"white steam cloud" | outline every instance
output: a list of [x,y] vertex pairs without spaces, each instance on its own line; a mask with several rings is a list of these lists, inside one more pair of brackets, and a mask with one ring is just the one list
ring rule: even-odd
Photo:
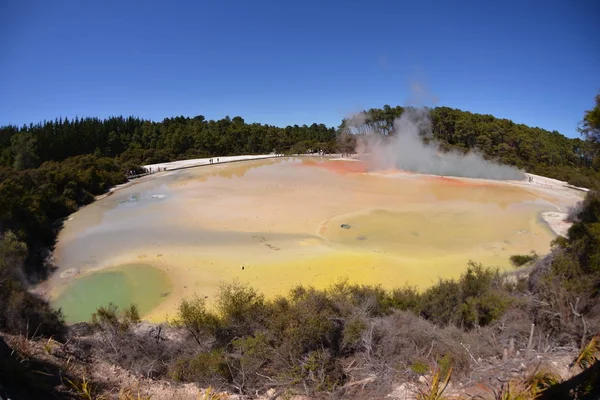
[[[455,151],[445,152],[440,151],[438,144],[432,138],[431,121],[428,108],[405,108],[400,118],[394,120],[392,132],[385,132],[385,127],[372,123],[366,123],[368,116],[362,113],[353,116],[346,121],[346,125],[350,132],[356,134],[357,144],[356,149],[361,159],[366,162],[369,170],[398,169],[427,174],[501,180],[519,180],[524,179],[524,173],[516,168],[491,162],[484,159],[482,155],[474,151],[464,154]],[[422,139],[429,138],[427,143]]]

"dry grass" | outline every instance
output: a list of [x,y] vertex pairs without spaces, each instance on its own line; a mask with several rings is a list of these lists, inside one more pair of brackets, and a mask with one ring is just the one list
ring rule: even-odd
[[418,386],[415,394],[416,400],[444,400],[449,398],[443,395],[450,382],[452,371],[451,367],[446,374],[445,378],[442,379],[442,373],[441,368],[437,367],[431,370],[431,376],[427,378],[425,384]]
[[536,369],[525,381],[524,386],[530,388],[533,395],[537,397],[537,396],[549,388],[562,382],[562,378],[557,374],[548,370],[544,369]]
[[594,336],[582,349],[573,364],[583,369],[587,369],[593,365],[598,361],[598,356],[600,353],[600,345],[598,342],[598,336]]
[[141,393],[139,387],[135,388],[130,387],[121,389],[118,395],[118,400],[150,400],[152,396],[148,395],[145,395]]
[[96,394],[96,387],[88,380],[86,376],[84,376],[80,379],[75,379],[71,380],[67,378],[64,379],[71,387],[80,398],[87,400],[101,400],[105,398]]
[[212,387],[210,386],[206,389],[205,389],[203,394],[201,398],[203,400],[225,400],[229,398],[229,396],[227,393],[219,392]]
[[512,382],[507,382],[501,384],[500,388],[496,389],[491,389],[492,394],[494,400],[535,400],[537,396],[532,392],[531,386],[526,384],[526,383],[516,381]]

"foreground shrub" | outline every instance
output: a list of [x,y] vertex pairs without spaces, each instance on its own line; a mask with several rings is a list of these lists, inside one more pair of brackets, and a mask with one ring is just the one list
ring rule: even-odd
[[265,305],[264,295],[247,285],[235,281],[230,284],[222,284],[217,296],[216,309],[220,322],[217,332],[217,338],[223,343],[227,343],[234,338],[253,334],[256,330],[261,328],[262,324],[267,312]]
[[184,327],[190,334],[199,346],[203,347],[203,339],[211,336],[215,334],[219,326],[219,322],[217,316],[207,310],[205,302],[201,297],[196,296],[188,300],[189,299],[185,299],[180,303],[176,320],[174,321],[176,325]]
[[393,305],[391,303],[389,299],[389,293],[379,285],[369,285],[349,284],[345,279],[331,286],[327,291],[327,295],[342,309],[344,308],[347,313],[351,312],[351,308],[360,308],[367,315],[371,317],[389,314]]
[[27,247],[22,241],[18,240],[17,235],[10,231],[6,231],[0,237],[0,330],[28,336],[42,335],[44,336],[63,335],[66,331],[61,312],[53,309],[48,303],[38,296],[27,291],[25,275],[23,269],[28,252]]
[[202,386],[221,384],[231,381],[231,376],[223,350],[212,350],[214,351],[200,353],[192,358],[183,358],[176,361],[170,368],[170,375],[174,380],[179,381],[195,382]]
[[255,334],[257,335],[234,339],[228,347],[226,356],[228,366],[232,374],[231,378],[233,385],[237,388],[239,392],[244,392],[247,387],[254,387],[259,386],[265,375],[274,375],[276,371],[272,371],[268,368],[262,368],[269,365],[274,355],[274,349],[268,341],[266,335],[262,333]]
[[141,320],[138,306],[135,304],[131,304],[128,308],[124,309],[123,313],[123,317],[124,321],[128,324],[135,324],[140,322]]
[[298,370],[298,377],[303,383],[315,388],[316,391],[333,391],[337,385],[341,385],[344,381],[344,373],[339,363],[329,350],[322,349],[320,350],[312,351],[304,356],[300,362]]
[[21,285],[14,281],[8,279],[0,282],[0,314],[0,330],[16,334],[22,334],[29,337],[34,336],[43,336],[48,337],[53,336],[62,337],[67,331],[62,314],[59,310],[55,310],[44,300],[36,295],[29,292]]
[[301,355],[324,348],[331,348],[337,354],[342,338],[342,327],[341,313],[335,302],[327,296],[326,292],[313,289],[296,288],[292,292],[289,300],[281,298],[274,302],[271,311],[271,316],[267,323],[267,328],[279,345],[286,350],[283,354],[288,354],[293,360]]
[[116,330],[127,331],[131,325],[139,323],[141,321],[137,304],[132,304],[120,312],[118,308],[114,303],[110,303],[106,306],[101,306],[93,313],[91,318],[92,324],[104,330]]
[[92,315],[92,324],[99,326],[109,326],[118,327],[119,323],[118,307],[112,303],[110,303],[106,306],[100,306]]
[[458,282],[451,280],[442,280],[434,286],[426,290],[422,297],[420,304],[420,312],[425,318],[437,324],[446,325],[459,321],[458,313],[462,300],[461,288]]
[[466,272],[457,280],[442,280],[437,284],[426,290],[421,297],[421,301],[415,301],[421,314],[427,319],[437,324],[443,325],[454,324],[468,329],[478,326],[484,326],[499,318],[513,301],[509,294],[503,290],[502,280],[498,270],[486,269],[479,264],[470,262]]
[[[429,365],[435,363],[441,367],[444,374],[451,368],[460,375],[470,370],[470,357],[461,343],[470,347],[474,340],[465,332],[455,327],[451,326],[441,329],[430,322],[409,312],[398,311],[391,315],[373,321],[372,333],[365,338],[367,343],[365,356],[373,363],[378,364],[384,363],[400,370],[421,371],[421,364]],[[487,344],[482,346],[487,354],[493,354],[495,347]]]
[[392,291],[389,296],[390,309],[405,310],[403,311],[410,310],[408,311],[418,312],[421,308],[422,297],[415,287],[406,286],[402,288],[397,288]]
[[[181,302],[176,321],[177,325],[185,328],[200,347],[191,355],[179,356],[168,369],[174,379],[215,385],[226,382],[238,392],[247,393],[270,381],[273,385],[298,386],[305,392],[336,391],[353,378],[348,372],[347,362],[357,364],[356,370],[372,371],[376,374],[389,374],[389,367],[409,372],[416,359],[428,364],[436,363],[444,375],[452,369],[459,375],[470,370],[471,356],[468,349],[472,347],[479,354],[492,355],[500,352],[494,344],[474,340],[461,329],[488,325],[500,318],[512,300],[496,270],[485,269],[479,264],[471,263],[459,280],[443,280],[421,294],[412,286],[388,292],[379,286],[357,285],[342,281],[325,290],[297,286],[286,295],[269,300],[248,286],[237,282],[222,285],[213,308],[209,309],[202,297],[195,297]],[[434,324],[446,327],[441,329]]]

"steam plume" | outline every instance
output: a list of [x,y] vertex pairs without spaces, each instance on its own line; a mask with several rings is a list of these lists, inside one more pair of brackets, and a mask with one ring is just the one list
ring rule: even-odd
[[[400,118],[394,120],[392,135],[382,135],[372,124],[366,123],[368,115],[361,113],[350,118],[345,122],[350,132],[357,134],[357,151],[370,170],[393,169],[405,170],[428,174],[502,180],[519,180],[524,178],[524,173],[516,168],[491,162],[484,159],[479,153],[472,151],[465,155],[456,151],[446,152],[440,151],[438,144],[430,138],[432,134],[430,117],[428,108],[405,108]],[[428,144],[424,142],[423,138],[429,138]]]

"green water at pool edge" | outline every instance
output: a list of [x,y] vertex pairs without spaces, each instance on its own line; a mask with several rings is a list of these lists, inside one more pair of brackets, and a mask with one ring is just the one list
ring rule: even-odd
[[137,304],[141,317],[160,304],[172,289],[169,278],[164,271],[145,264],[125,264],[89,274],[76,279],[65,287],[57,297],[51,301],[54,307],[61,309],[66,321],[70,323],[89,321],[98,307],[113,303],[121,310],[133,303]]

